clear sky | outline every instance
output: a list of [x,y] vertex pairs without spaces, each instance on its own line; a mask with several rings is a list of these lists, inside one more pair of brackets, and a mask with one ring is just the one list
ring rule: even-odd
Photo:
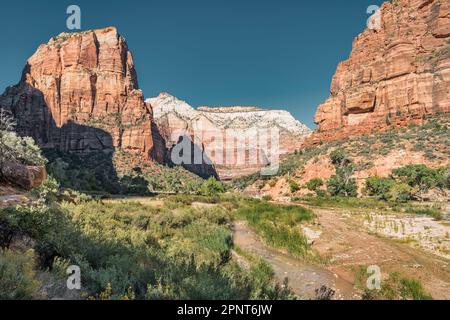
[[147,98],[164,91],[172,94],[196,107],[202,105],[254,105],[267,108],[283,108],[288,110],[299,120],[313,128],[313,117],[317,106],[328,97],[331,78],[335,71],[338,62],[348,57],[353,38],[364,30],[368,16],[366,12],[367,6],[382,4],[381,0],[158,0],[75,0],[70,0],[3,1],[0,16],[0,35],[2,46],[0,53],[0,90],[18,82],[27,58],[32,55],[41,43],[46,43],[50,37],[66,31],[66,8],[72,4],[80,5],[82,12],[82,30],[115,25],[126,39],[134,56],[140,86]]

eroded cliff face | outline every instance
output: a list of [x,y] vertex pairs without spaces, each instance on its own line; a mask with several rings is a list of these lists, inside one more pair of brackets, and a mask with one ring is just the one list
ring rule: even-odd
[[[178,143],[180,137],[187,136],[193,141],[197,149],[201,152],[206,163],[210,162],[221,179],[226,180],[253,173],[271,164],[275,158],[299,149],[304,139],[311,133],[306,126],[295,120],[289,112],[281,110],[265,110],[255,107],[244,107],[240,106],[228,107],[202,107],[195,109],[188,104],[166,93],[162,93],[157,97],[146,100],[153,108],[155,122],[169,149]],[[276,137],[277,141],[272,145],[272,136]],[[265,134],[271,137],[265,139]]]
[[400,126],[422,121],[425,115],[450,111],[450,2],[446,0],[397,0],[383,4],[381,11],[381,30],[366,30],[354,40],[352,52],[349,59],[339,64],[331,85],[331,97],[319,107],[315,118],[320,130],[312,137],[315,142],[338,139],[382,130],[392,126]]
[[21,135],[32,136],[43,148],[54,148],[64,151],[82,153],[97,151],[111,152],[117,148],[149,159],[161,157],[161,151],[154,148],[152,129],[152,110],[144,101],[143,94],[139,89],[132,56],[123,37],[119,35],[114,27],[102,29],[68,34],[64,33],[51,39],[48,43],[40,46],[36,52],[28,61],[19,84],[9,88],[0,98],[0,105],[11,110],[18,122],[17,130]]

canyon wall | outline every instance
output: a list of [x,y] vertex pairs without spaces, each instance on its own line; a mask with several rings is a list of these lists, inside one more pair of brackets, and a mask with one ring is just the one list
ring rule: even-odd
[[119,148],[147,159],[162,159],[163,152],[154,147],[152,128],[152,110],[144,101],[143,95],[139,88],[132,56],[123,37],[119,35],[114,27],[109,28],[69,34],[65,33],[53,38],[46,44],[41,45],[36,52],[27,62],[20,83],[13,87],[9,87],[0,98],[0,106],[9,109],[14,115],[17,121],[17,130],[21,135],[33,137],[42,148],[53,148],[67,152],[86,153],[94,151],[111,152]]
[[169,149],[173,148],[183,136],[188,137],[202,154],[205,162],[213,165],[216,172],[221,179],[226,180],[253,173],[272,164],[275,158],[299,149],[304,139],[311,133],[306,126],[295,120],[289,112],[281,110],[266,110],[255,107],[242,106],[222,107],[200,107],[196,110],[188,104],[166,93],[162,93],[158,97],[147,100],[153,109],[155,122]]
[[325,140],[334,140],[383,130],[390,127],[401,126],[422,121],[428,115],[440,112],[447,114],[450,110],[450,0],[398,0],[384,3],[380,10],[381,15],[380,28],[376,30],[367,29],[355,39],[349,59],[340,63],[332,80],[330,98],[319,106],[314,120],[318,125],[318,130],[309,141],[315,143]]

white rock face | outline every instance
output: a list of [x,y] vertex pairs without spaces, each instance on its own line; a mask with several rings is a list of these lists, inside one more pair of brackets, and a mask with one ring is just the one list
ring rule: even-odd
[[222,107],[209,107],[205,106],[195,109],[184,101],[180,100],[173,96],[167,93],[162,93],[157,97],[148,99],[147,102],[151,104],[153,110],[155,122],[169,115],[176,116],[186,121],[190,122],[203,116],[210,120],[217,127],[223,129],[245,129],[254,127],[259,128],[271,128],[276,127],[295,136],[304,137],[310,134],[311,130],[308,127],[297,120],[287,111],[283,110],[266,110],[255,107],[240,106]]
[[169,149],[180,142],[179,137],[187,136],[194,140],[196,144],[213,164],[218,174],[221,179],[229,179],[253,173],[277,162],[280,156],[297,150],[305,138],[311,134],[311,130],[294,118],[289,112],[281,110],[264,110],[257,107],[234,106],[230,107],[200,107],[196,110],[188,104],[167,93],[162,93],[157,97],[146,100],[153,107],[153,117],[166,144]]

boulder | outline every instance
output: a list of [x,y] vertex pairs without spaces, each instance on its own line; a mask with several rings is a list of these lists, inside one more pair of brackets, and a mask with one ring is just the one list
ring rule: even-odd
[[26,190],[30,190],[36,187],[40,186],[47,177],[47,173],[44,166],[28,166],[20,164],[8,162],[3,165],[4,166],[0,169],[1,173],[2,179],[11,184],[18,187],[22,188]]

